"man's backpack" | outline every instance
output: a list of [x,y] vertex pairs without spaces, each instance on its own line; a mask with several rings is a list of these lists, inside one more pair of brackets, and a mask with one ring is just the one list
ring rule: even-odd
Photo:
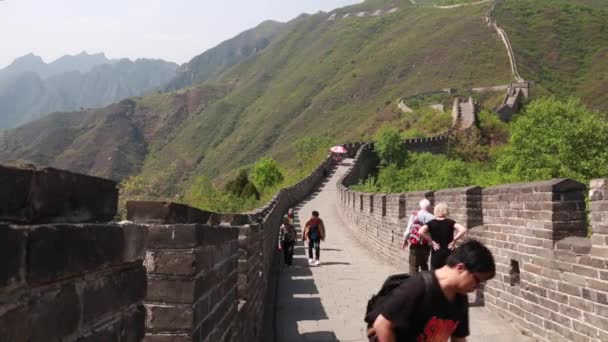
[[320,222],[316,221],[310,224],[308,235],[309,235],[309,239],[312,241],[318,240],[320,237],[319,227],[319,223]]
[[[371,328],[375,320],[380,313],[385,303],[387,303],[393,291],[400,286],[406,281],[411,278],[411,274],[396,274],[388,277],[383,284],[378,293],[370,298],[367,304],[366,313],[364,319],[368,328]],[[430,293],[433,280],[433,275],[429,271],[421,272],[425,285],[425,290],[424,295],[426,300],[430,301],[431,297]]]
[[423,225],[423,223],[419,221],[418,214],[417,210],[412,213],[414,217],[414,221],[412,225],[412,227],[410,231],[409,242],[411,246],[429,246],[429,242],[424,238],[420,235],[419,231]]

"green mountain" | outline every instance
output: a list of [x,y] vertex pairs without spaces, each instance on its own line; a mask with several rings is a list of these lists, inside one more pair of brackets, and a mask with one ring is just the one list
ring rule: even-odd
[[499,2],[494,13],[500,26],[508,33],[518,63],[520,75],[527,79],[535,80],[538,86],[537,93],[550,93],[562,96],[574,95],[582,98],[585,104],[595,109],[608,110],[608,2],[601,0],[547,0],[541,1],[510,0]]
[[[396,108],[400,98],[448,87],[460,89],[507,84],[513,80],[505,47],[498,35],[483,19],[493,2],[446,9],[432,7],[470,1],[424,1],[424,5],[415,5],[408,0],[368,0],[361,4],[300,18],[279,29],[264,48],[255,50],[233,65],[210,64],[211,57],[200,58],[206,62],[190,64],[190,74],[177,84],[185,85],[207,77],[205,82],[187,89],[132,99],[103,109],[54,115],[5,133],[0,138],[0,160],[24,160],[117,179],[137,173],[162,185],[161,193],[168,196],[181,193],[197,175],[204,174],[212,178],[222,178],[267,154],[295,168],[294,143],[303,138],[323,136],[338,142],[368,139],[378,127],[386,123],[405,129],[412,118]],[[608,100],[601,78],[606,69],[597,54],[608,46],[604,28],[579,40],[558,36],[547,36],[549,29],[537,29],[533,24],[524,27],[529,11],[521,11],[526,1],[511,0],[498,3],[492,15],[510,36],[522,77],[537,81],[537,93],[554,93],[561,96],[575,95],[606,109]],[[547,12],[568,10],[574,17],[568,21],[569,29],[589,32],[589,25],[598,25],[594,18],[603,18],[605,7],[598,1],[551,0],[530,8]],[[569,82],[568,77],[582,75],[571,71],[569,63],[553,63],[552,55],[537,47],[552,39],[559,53],[571,53],[570,57],[588,68],[579,84],[573,87],[555,87]],[[558,16],[543,14],[542,19],[556,29]],[[209,50],[207,56],[223,53]],[[552,82],[557,74],[559,82]]]
[[[100,107],[125,98],[144,94],[163,85],[175,76],[176,64],[158,60],[139,59],[133,62],[125,59],[110,62],[102,55],[89,55],[65,56],[50,64],[37,64],[38,57],[29,56],[14,63],[5,70],[6,78],[0,80],[0,129],[14,127],[41,117],[51,112],[76,110],[82,107]],[[27,70],[20,73],[16,70]]]
[[265,48],[278,34],[285,31],[288,27],[286,24],[273,21],[265,21],[256,27],[245,31],[233,38],[226,41],[194,58],[180,67],[177,71],[177,76],[165,87],[167,91],[175,90],[191,86],[205,81],[216,76],[223,71]]

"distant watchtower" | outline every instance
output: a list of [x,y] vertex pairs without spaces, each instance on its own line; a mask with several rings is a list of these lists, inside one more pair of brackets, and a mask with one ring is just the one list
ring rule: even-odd
[[496,110],[501,120],[506,121],[510,121],[513,115],[520,110],[524,100],[529,98],[530,88],[533,82],[527,81],[522,82],[516,82],[510,83],[505,96],[502,103]]

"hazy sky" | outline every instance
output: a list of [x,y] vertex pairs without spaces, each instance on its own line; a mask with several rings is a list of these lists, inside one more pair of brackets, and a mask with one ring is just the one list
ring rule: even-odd
[[362,0],[154,0],[0,0],[0,35],[2,43],[0,50],[0,68],[4,67],[18,57],[31,52],[42,57],[47,63],[65,54],[76,54],[84,50],[90,53],[104,52],[110,58],[126,57],[131,59],[140,57],[157,58],[182,63],[225,40],[268,19],[287,21],[304,12],[315,13],[320,10],[326,11],[350,4],[362,2]]

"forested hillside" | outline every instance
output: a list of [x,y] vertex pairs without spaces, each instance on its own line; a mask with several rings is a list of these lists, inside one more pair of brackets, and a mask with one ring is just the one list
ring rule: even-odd
[[[239,168],[249,165],[264,156],[271,156],[288,170],[303,168],[296,146],[315,138],[324,144],[370,139],[380,126],[388,124],[407,133],[422,116],[428,123],[416,126],[417,133],[431,133],[444,122],[427,112],[405,113],[396,107],[400,99],[442,88],[466,89],[507,84],[513,80],[504,43],[484,19],[493,1],[450,8],[433,7],[471,1],[420,1],[417,5],[410,1],[369,0],[361,4],[297,19],[284,26],[276,25],[277,32],[267,35],[253,34],[243,41],[220,45],[188,63],[188,76],[175,82],[176,87],[205,79],[203,83],[181,90],[131,99],[104,109],[56,115],[5,133],[0,139],[0,160],[20,160],[51,165],[120,180],[133,174],[157,195],[174,197],[188,191],[200,175],[222,182],[235,175]],[[591,0],[582,1],[553,0],[537,5],[521,0],[498,2],[492,17],[509,33],[522,76],[537,82],[532,94],[579,95],[589,106],[606,107],[601,54],[606,45],[602,5]],[[226,46],[255,46],[233,64],[214,64],[212,56],[226,56]],[[549,34],[565,23],[579,38],[571,39]],[[490,109],[500,101],[502,94],[489,94],[479,99]],[[538,45],[553,44],[552,54]],[[263,45],[255,45],[260,36],[264,36]],[[572,17],[553,14],[569,12]]]

